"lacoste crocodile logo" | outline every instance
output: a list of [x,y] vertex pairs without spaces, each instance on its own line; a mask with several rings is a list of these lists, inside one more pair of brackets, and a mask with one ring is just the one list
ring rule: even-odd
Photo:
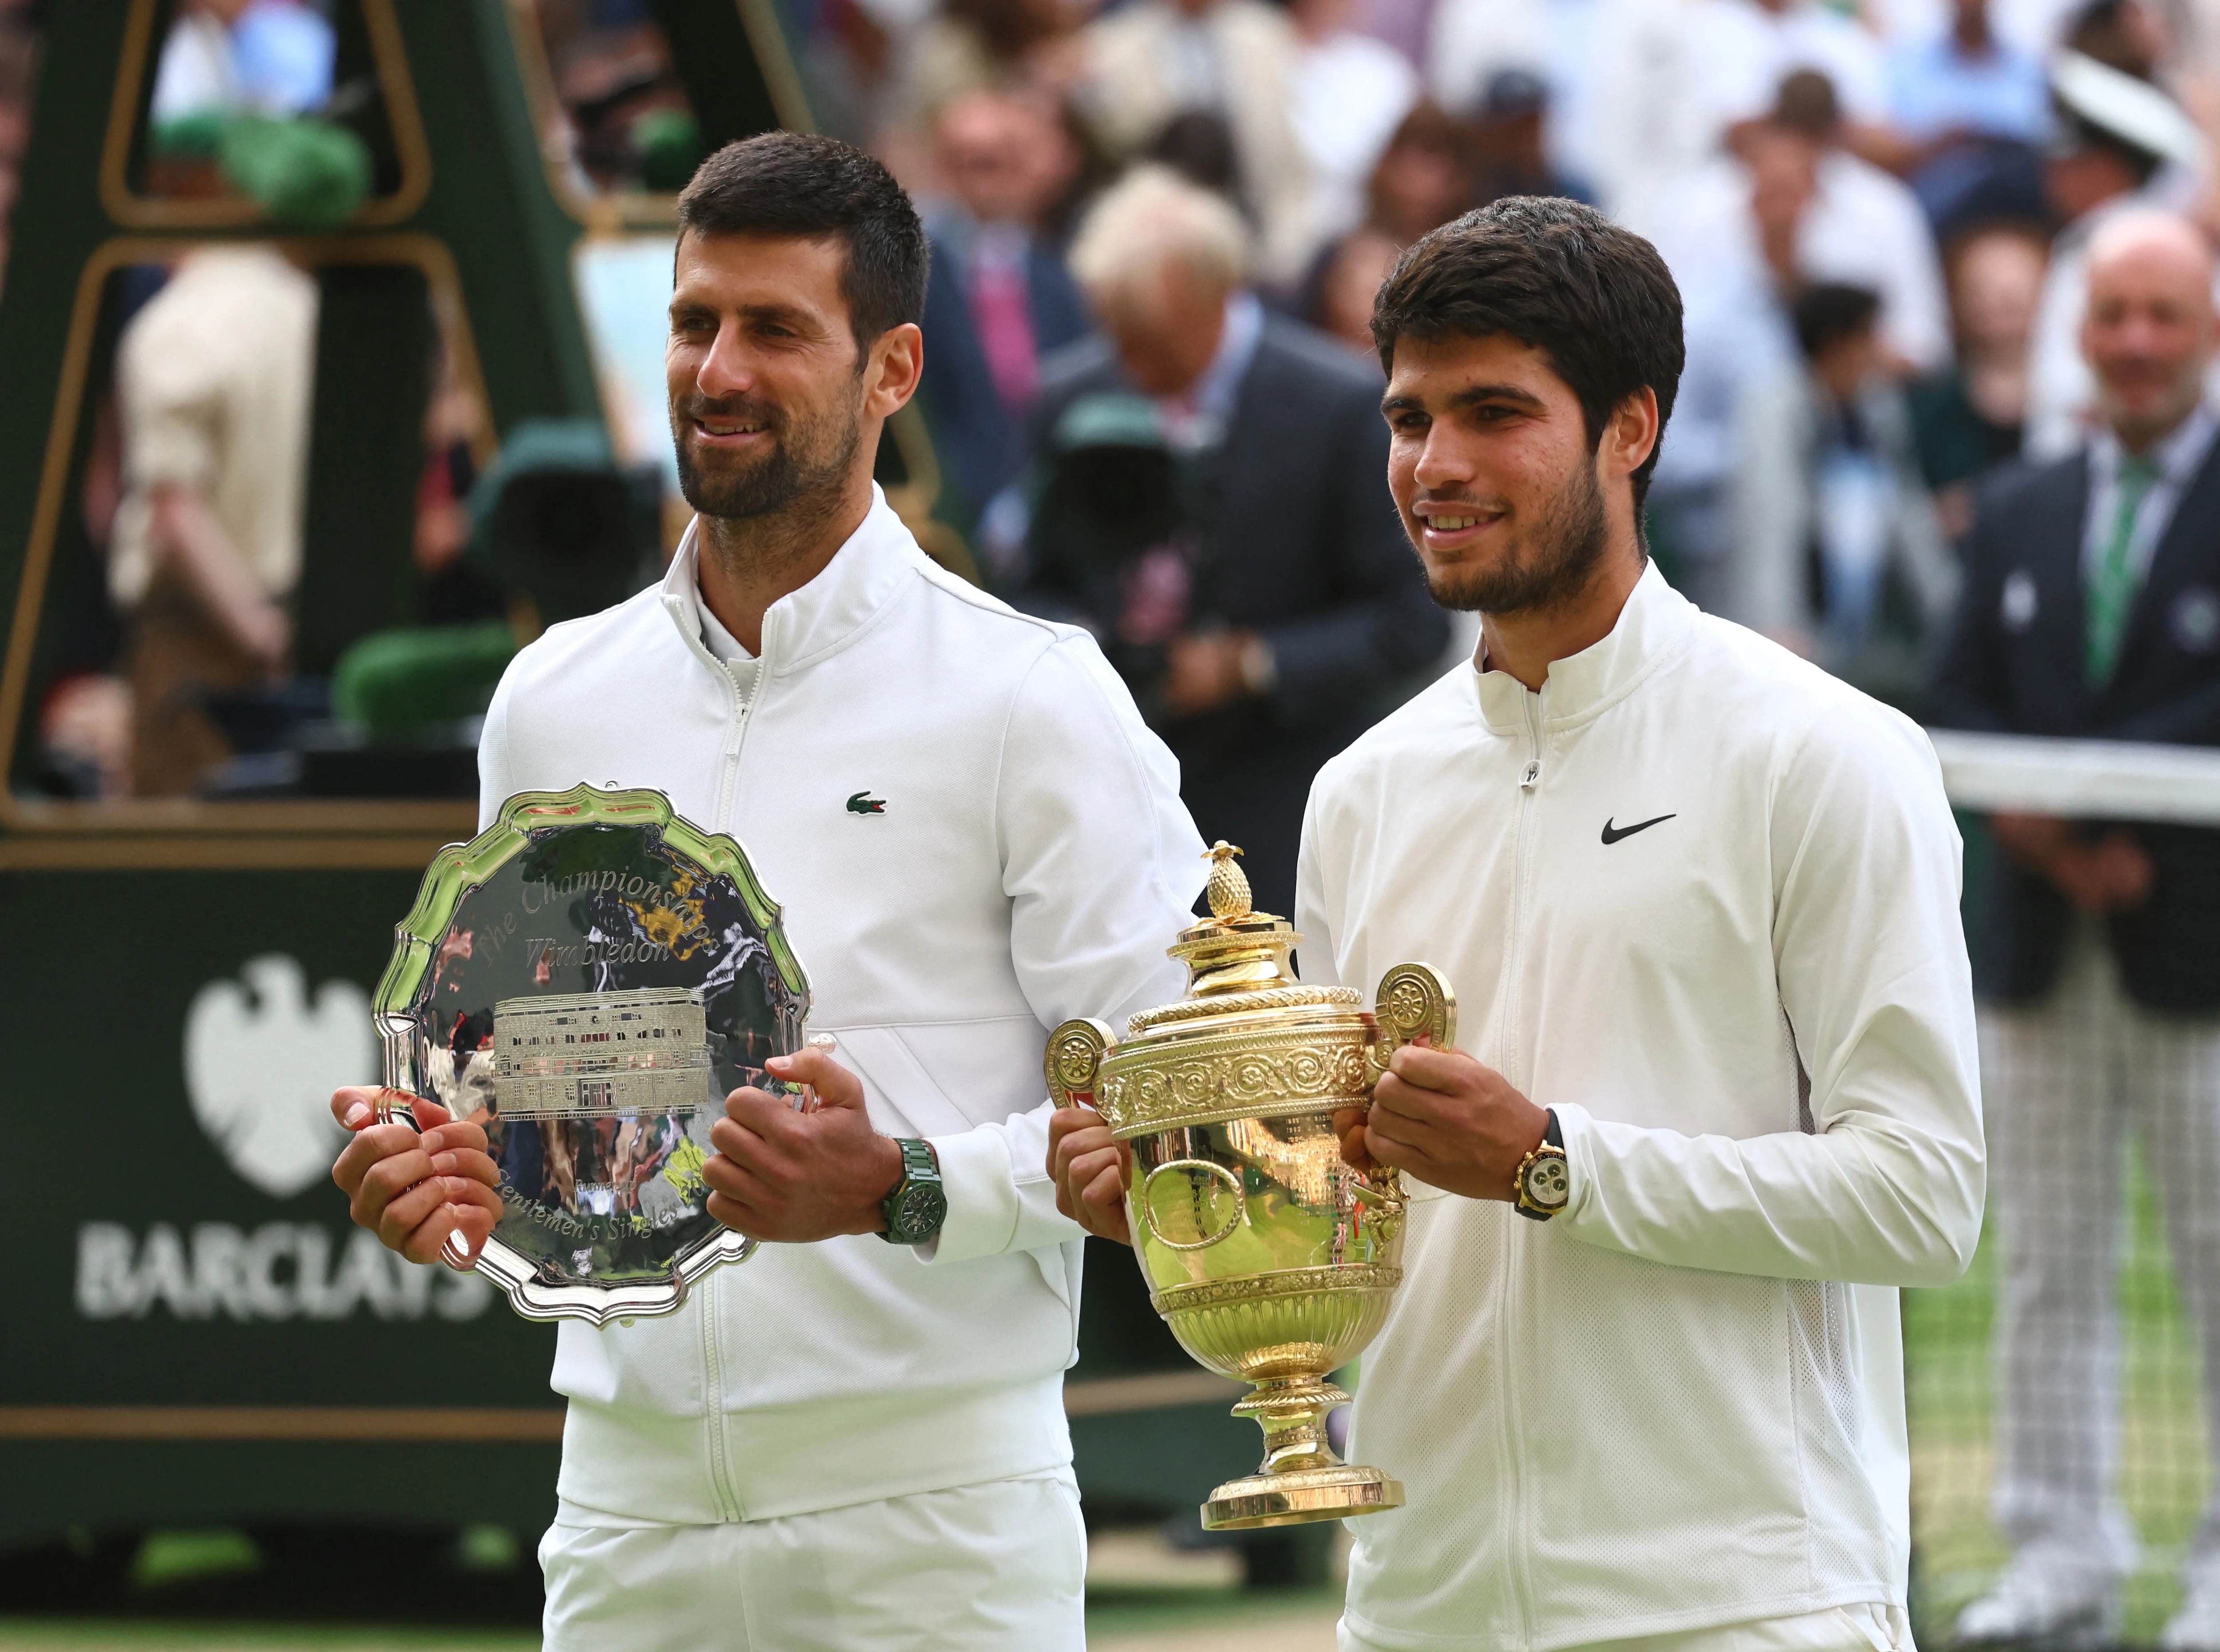
[[1623,828],[1616,828],[1612,819],[1608,819],[1601,834],[1601,843],[1607,846],[1676,816],[1671,813]]
[[885,810],[885,800],[870,797],[866,790],[858,790],[846,800],[845,807],[848,812],[859,815],[871,815],[882,814]]

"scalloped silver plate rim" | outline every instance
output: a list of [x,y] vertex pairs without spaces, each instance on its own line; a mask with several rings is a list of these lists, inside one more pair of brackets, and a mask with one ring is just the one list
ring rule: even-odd
[[604,1287],[580,1283],[551,1286],[539,1281],[531,1260],[496,1237],[488,1240],[473,1264],[457,1271],[476,1271],[502,1290],[519,1316],[543,1323],[574,1318],[602,1329],[613,1322],[666,1316],[682,1309],[694,1283],[717,1267],[745,1262],[757,1250],[759,1241],[722,1229],[675,1258],[669,1281]]

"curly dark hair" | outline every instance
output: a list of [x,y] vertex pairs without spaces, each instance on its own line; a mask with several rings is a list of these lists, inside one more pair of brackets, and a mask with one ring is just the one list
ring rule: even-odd
[[1597,446],[1614,409],[1646,386],[1656,393],[1659,414],[1659,442],[1632,478],[1637,507],[1645,498],[1685,361],[1681,297],[1669,271],[1654,246],[1584,204],[1563,199],[1512,196],[1472,211],[1424,236],[1403,252],[1376,296],[1370,328],[1383,365],[1391,373],[1398,340],[1506,335],[1543,352],[1580,402],[1591,447]]
[[860,350],[895,326],[921,321],[930,262],[927,239],[910,197],[882,164],[860,148],[829,138],[781,130],[726,144],[703,161],[678,198],[680,234],[841,239],[845,245],[840,289]]

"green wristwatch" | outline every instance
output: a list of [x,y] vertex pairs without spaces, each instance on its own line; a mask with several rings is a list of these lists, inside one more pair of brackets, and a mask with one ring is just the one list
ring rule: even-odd
[[945,1221],[947,1207],[936,1154],[928,1142],[920,1139],[896,1138],[903,1160],[903,1175],[880,1206],[888,1225],[882,1236],[889,1244],[912,1245],[930,1242],[938,1233]]

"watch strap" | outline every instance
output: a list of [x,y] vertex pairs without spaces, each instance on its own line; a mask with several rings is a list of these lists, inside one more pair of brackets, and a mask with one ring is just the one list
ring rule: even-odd
[[[879,1206],[888,1226],[880,1236],[889,1244],[914,1244],[928,1243],[939,1231],[945,1219],[945,1196],[940,1193],[942,1180],[936,1154],[928,1141],[914,1138],[895,1138],[902,1158],[903,1174]],[[928,1224],[910,1220],[914,1193],[921,1187],[930,1188],[937,1197],[926,1202],[937,1208]]]

